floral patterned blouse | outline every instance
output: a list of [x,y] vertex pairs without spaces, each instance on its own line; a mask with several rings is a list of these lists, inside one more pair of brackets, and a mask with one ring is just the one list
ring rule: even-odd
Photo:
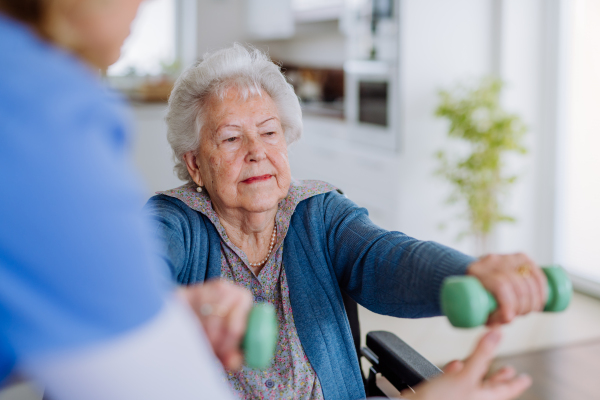
[[305,354],[296,330],[289,295],[289,289],[283,264],[283,243],[294,211],[299,202],[310,197],[335,190],[335,186],[319,181],[296,181],[291,184],[287,197],[280,201],[276,215],[277,232],[276,243],[268,260],[257,277],[251,270],[246,255],[230,241],[212,206],[210,198],[205,191],[198,193],[194,187],[186,186],[159,193],[179,199],[191,208],[205,215],[215,226],[221,237],[221,277],[249,289],[253,293],[255,302],[269,302],[276,308],[279,325],[279,334],[275,356],[270,366],[265,370],[255,370],[244,366],[240,371],[227,373],[227,378],[233,389],[242,399],[323,399],[320,382],[308,359]]

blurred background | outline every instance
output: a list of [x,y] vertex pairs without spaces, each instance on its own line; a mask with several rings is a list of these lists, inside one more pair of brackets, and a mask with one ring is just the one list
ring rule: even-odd
[[[480,251],[472,235],[458,239],[468,224],[460,215],[465,205],[445,201],[453,191],[452,184],[435,173],[440,164],[434,153],[462,154],[464,145],[448,137],[449,121],[433,115],[440,102],[438,91],[459,85],[476,86],[483,77],[495,76],[506,82],[499,99],[504,110],[518,115],[528,130],[522,141],[528,151],[525,155],[505,154],[503,171],[519,177],[500,197],[501,208],[517,222],[497,224],[490,234],[487,252],[525,252],[540,264],[562,264],[575,276],[579,288],[600,295],[600,159],[597,155],[600,150],[600,0],[147,0],[142,6],[120,60],[107,73],[110,84],[126,92],[133,100],[137,129],[135,159],[147,186],[148,194],[181,185],[172,172],[172,160],[163,119],[169,90],[178,73],[210,51],[239,42],[256,46],[281,65],[303,104],[304,137],[289,149],[293,176],[299,179],[321,179],[337,185],[355,202],[367,208],[372,219],[383,228],[398,230],[420,239],[437,241],[477,256]],[[512,354],[600,337],[600,302],[580,295],[569,313],[554,316],[540,315],[523,318],[508,328],[501,354]],[[377,316],[361,309],[362,330],[391,329],[433,361],[440,364],[466,354],[480,331],[457,331],[443,319],[408,321]]]
[[[164,117],[168,95],[178,74],[210,51],[239,42],[255,45],[281,65],[303,105],[304,137],[289,149],[294,178],[326,180],[342,189],[350,199],[367,208],[372,219],[382,227],[403,232],[420,239],[437,241],[477,256],[484,251],[528,253],[538,264],[562,264],[572,275],[578,291],[569,310],[559,315],[535,315],[520,319],[506,328],[500,356],[507,357],[600,340],[600,211],[600,0],[145,0],[118,62],[106,72],[106,82],[131,98],[136,124],[135,161],[145,182],[148,195],[183,184],[173,174],[171,152],[166,140]],[[519,117],[527,130],[521,141],[528,153],[503,155],[502,174],[518,176],[498,197],[502,210],[515,219],[512,223],[497,223],[488,234],[485,248],[478,247],[474,235],[461,236],[470,223],[459,215],[466,210],[462,202],[447,203],[454,186],[439,173],[438,151],[457,157],[468,153],[468,145],[449,137],[449,120],[434,116],[440,101],[439,91],[463,86],[476,87],[484,77],[497,77],[505,83],[498,100],[502,109]],[[482,330],[456,330],[443,318],[400,320],[377,316],[361,308],[360,313],[363,332],[380,329],[391,330],[439,366],[467,354]],[[590,374],[589,392],[598,397],[598,384]],[[597,369],[578,371],[581,380]],[[548,394],[530,398],[555,398]]]
[[434,155],[439,150],[460,153],[460,144],[448,138],[448,121],[435,117],[439,91],[463,84],[471,85],[486,76],[496,76],[506,82],[499,101],[504,109],[519,116],[528,129],[523,142],[528,151],[525,156],[508,154],[504,161],[505,172],[518,175],[517,181],[501,199],[504,210],[516,219],[516,223],[499,224],[490,236],[490,250],[500,252],[524,251],[541,264],[560,263],[591,283],[600,281],[600,254],[594,247],[600,237],[600,157],[595,156],[600,147],[598,107],[600,103],[600,2],[590,0],[147,0],[142,5],[120,60],[107,71],[109,84],[125,92],[133,101],[137,126],[136,159],[150,194],[181,184],[172,173],[171,153],[165,141],[164,110],[170,89],[179,72],[209,52],[239,41],[263,49],[281,66],[303,103],[304,139],[290,149],[294,176],[299,179],[323,179],[340,187],[352,199],[369,210],[372,219],[385,228],[400,230],[422,239],[436,240],[470,253],[478,251],[471,237],[456,241],[465,224],[457,217],[461,206],[445,204],[452,185],[434,173],[439,164]]

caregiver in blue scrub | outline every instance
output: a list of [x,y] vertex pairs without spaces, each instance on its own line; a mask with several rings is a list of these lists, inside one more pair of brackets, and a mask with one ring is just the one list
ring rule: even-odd
[[[246,291],[219,281],[175,291],[150,250],[154,244],[138,206],[142,203],[139,184],[131,166],[129,120],[122,101],[102,87],[95,72],[115,62],[141,0],[0,0],[0,387],[10,373],[18,373],[43,383],[54,400],[211,399],[231,399],[222,374],[221,364],[230,369],[242,363],[239,345],[252,299]],[[454,362],[443,377],[426,384],[408,398],[424,400],[461,399],[506,399],[514,397],[528,386],[530,380],[507,369],[484,381],[484,376],[500,336],[496,330],[484,335],[472,356],[464,363]],[[219,304],[221,311],[209,329],[221,329],[218,342],[208,342],[194,313],[202,304]]]
[[[121,100],[101,86],[97,72],[116,61],[141,0],[0,0],[0,384],[13,371],[43,382],[52,399],[227,399],[231,395],[220,375],[220,362],[233,368],[242,363],[239,342],[245,328],[245,316],[253,303],[249,292],[221,282],[191,288],[177,296],[151,254],[153,243],[139,209],[144,200],[129,157],[131,139],[128,116]],[[210,297],[229,298],[222,321],[234,321],[222,329],[229,343],[213,343],[216,359],[196,318],[185,300],[194,301]]]

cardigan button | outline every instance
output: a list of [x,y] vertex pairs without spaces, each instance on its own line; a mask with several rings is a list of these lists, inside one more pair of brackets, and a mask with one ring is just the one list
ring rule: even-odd
[[267,379],[265,382],[265,386],[270,389],[274,387],[274,383],[271,379]]
[[263,302],[264,300],[265,299],[261,296],[256,296],[255,298],[255,302]]

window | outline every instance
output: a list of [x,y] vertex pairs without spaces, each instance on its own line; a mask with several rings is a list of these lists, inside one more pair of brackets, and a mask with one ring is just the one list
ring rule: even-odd
[[600,283],[600,2],[593,0],[577,0],[570,3],[570,19],[567,33],[568,47],[566,80],[567,90],[566,130],[563,134],[559,151],[563,160],[559,184],[562,199],[559,209],[560,230],[558,240],[560,262],[573,273],[588,280]]
[[137,16],[132,25],[131,34],[125,42],[122,51],[120,59],[108,69],[108,76],[124,76],[135,75],[139,76],[150,75],[159,75],[175,61],[176,57],[175,51],[176,47],[175,17],[176,13],[176,0],[147,0],[141,3]]

